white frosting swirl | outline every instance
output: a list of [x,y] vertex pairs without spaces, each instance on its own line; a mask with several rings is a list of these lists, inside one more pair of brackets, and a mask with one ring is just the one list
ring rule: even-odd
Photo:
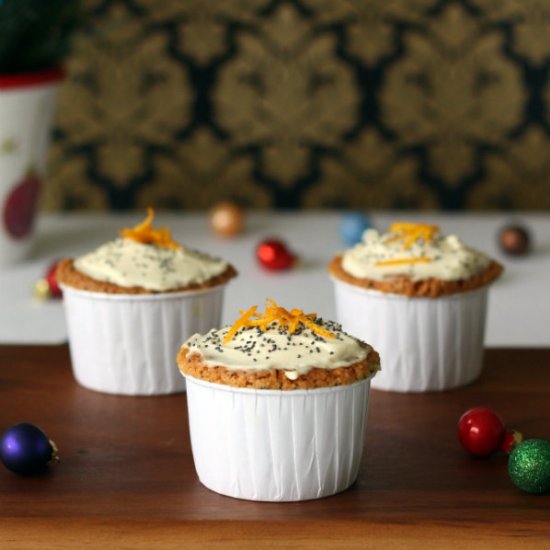
[[140,287],[153,291],[166,291],[190,285],[203,283],[224,272],[228,266],[226,262],[187,248],[173,249],[140,243],[132,240],[120,238],[103,245],[94,251],[75,260],[74,265],[77,270],[94,279],[115,284],[124,287]]
[[[466,279],[480,272],[489,265],[491,259],[482,253],[465,245],[459,238],[453,235],[447,236],[436,234],[430,242],[420,239],[416,240],[409,248],[405,248],[402,240],[395,240],[396,234],[391,232],[381,234],[376,230],[368,228],[363,235],[363,241],[345,252],[342,259],[342,266],[344,271],[357,278],[379,280],[400,275],[408,276],[412,281],[433,278],[448,281]],[[390,260],[427,258],[428,260],[415,263],[399,263],[388,265],[378,265],[378,263]]]
[[190,337],[182,346],[189,349],[189,354],[199,354],[202,362],[208,366],[223,366],[230,370],[261,371],[273,369],[284,370],[287,377],[293,380],[315,368],[332,369],[351,365],[365,359],[372,348],[343,332],[338,324],[317,319],[317,323],[335,334],[334,338],[325,338],[317,335],[311,329],[302,327],[292,334],[275,323],[268,326],[265,332],[256,327],[240,329],[229,342],[222,343],[230,328],[212,329],[206,335],[196,334]]

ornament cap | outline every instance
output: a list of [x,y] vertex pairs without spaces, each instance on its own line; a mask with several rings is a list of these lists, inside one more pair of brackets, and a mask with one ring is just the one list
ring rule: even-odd
[[38,280],[35,284],[33,288],[33,296],[41,300],[46,300],[51,297],[50,288],[48,281],[44,278]]
[[523,435],[518,431],[509,429],[511,430],[507,430],[502,442],[501,449],[505,453],[509,454],[519,445],[523,442]]
[[60,460],[58,449],[58,447],[54,441],[50,439],[48,441],[51,447],[51,457],[49,461],[48,460],[48,465],[51,466],[59,462]]

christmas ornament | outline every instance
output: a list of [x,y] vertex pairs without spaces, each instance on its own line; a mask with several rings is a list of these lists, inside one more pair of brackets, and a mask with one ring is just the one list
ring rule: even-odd
[[352,213],[345,214],[342,219],[340,225],[340,236],[342,241],[348,246],[352,246],[358,243],[362,240],[362,236],[365,230],[372,226],[368,217],[360,212],[350,212]]
[[54,442],[48,439],[45,433],[36,425],[29,423],[21,423],[12,426],[5,431],[0,438],[0,459],[8,469],[17,474],[25,476],[43,473],[47,470],[48,465],[58,460],[57,448]]
[[256,250],[256,254],[257,258],[263,267],[269,270],[275,271],[289,269],[295,264],[296,258],[292,252],[288,250],[285,243],[276,239],[268,239],[259,244]]
[[34,289],[34,294],[37,298],[44,299],[54,298],[58,299],[62,298],[62,291],[57,281],[56,271],[57,269],[58,261],[54,261],[48,268],[43,278],[36,282]]
[[497,413],[493,410],[487,407],[475,407],[465,412],[460,418],[458,424],[458,435],[460,442],[466,451],[475,456],[484,457],[488,456],[501,449],[507,433],[504,423]]
[[209,216],[210,226],[217,235],[223,237],[232,237],[242,232],[245,224],[245,216],[243,210],[237,205],[228,201],[217,203],[211,210]]
[[526,492],[536,494],[541,494],[550,491],[550,442],[542,439],[528,439],[515,448],[510,455],[508,465],[508,472],[512,481],[516,487]]
[[503,227],[500,231],[498,238],[499,244],[503,252],[509,255],[516,256],[526,255],[529,251],[531,246],[531,239],[528,230],[524,227],[518,224],[514,224]]

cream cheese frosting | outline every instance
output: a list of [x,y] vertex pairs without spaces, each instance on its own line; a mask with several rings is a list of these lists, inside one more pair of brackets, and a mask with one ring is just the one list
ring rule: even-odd
[[188,354],[199,354],[201,361],[209,367],[222,366],[230,370],[260,371],[274,369],[284,370],[287,377],[293,380],[315,368],[332,369],[349,366],[365,359],[372,348],[342,331],[340,325],[331,321],[327,321],[317,318],[314,323],[331,332],[334,337],[325,337],[304,326],[291,333],[277,323],[271,323],[265,331],[258,327],[242,327],[226,342],[231,327],[210,330],[206,335],[196,334],[190,337],[182,346],[189,349]]
[[[397,276],[406,276],[413,280],[432,278],[448,281],[467,279],[485,269],[491,262],[490,258],[482,253],[467,246],[455,235],[445,236],[436,231],[428,238],[415,238],[410,240],[393,231],[381,233],[374,229],[369,229],[364,232],[362,241],[344,253],[342,257],[342,268],[349,274],[357,278],[379,280]],[[428,227],[420,225],[417,227]]]
[[184,247],[176,248],[169,248],[137,242],[131,239],[118,238],[75,260],[74,265],[78,271],[97,280],[112,283],[125,288],[140,287],[153,291],[166,291],[194,284],[201,284],[223,273],[229,265],[224,261]]

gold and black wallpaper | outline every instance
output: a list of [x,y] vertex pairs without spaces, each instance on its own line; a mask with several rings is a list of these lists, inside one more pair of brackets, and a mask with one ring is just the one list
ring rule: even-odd
[[84,20],[67,64],[68,76],[60,91],[49,175],[42,202],[43,210],[130,209],[151,205],[161,209],[203,209],[222,199],[232,199],[249,208],[349,208],[550,209],[550,0],[84,0]]

